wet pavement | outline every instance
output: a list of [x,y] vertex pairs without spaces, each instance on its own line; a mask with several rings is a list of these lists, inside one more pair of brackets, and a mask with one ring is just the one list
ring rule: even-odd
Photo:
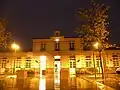
[[115,89],[116,90],[120,90],[120,75],[114,74],[110,74],[106,75],[106,76],[104,80],[104,82],[101,82],[99,79],[99,82],[104,83],[106,85],[110,87]]
[[22,78],[17,78],[13,77],[5,78],[0,80],[0,90],[100,90],[96,85],[80,77],[74,77],[76,76],[68,77],[58,77],[60,76],[48,77],[43,76],[41,77],[29,77],[24,79]]
[[105,77],[103,80],[101,74],[100,76],[98,75],[96,79],[95,79],[94,75],[87,75],[84,77],[91,79],[89,80],[93,79],[97,80],[95,81],[97,82],[105,85],[113,89],[114,90],[120,90],[120,75],[116,74],[107,74],[103,77]]

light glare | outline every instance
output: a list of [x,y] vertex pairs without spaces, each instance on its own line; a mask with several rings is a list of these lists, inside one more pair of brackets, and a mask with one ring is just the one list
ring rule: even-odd
[[11,45],[11,48],[18,50],[20,48],[19,45],[18,45],[14,43]]
[[60,40],[57,38],[54,40],[57,42]]
[[54,56],[54,59],[60,59],[62,57],[60,56]]
[[98,48],[99,43],[97,41],[94,45],[94,46],[97,50]]

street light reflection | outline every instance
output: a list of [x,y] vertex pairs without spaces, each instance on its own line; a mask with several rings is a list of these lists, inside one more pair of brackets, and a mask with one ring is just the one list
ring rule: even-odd
[[60,73],[56,73],[54,76],[54,89],[56,90],[60,90]]
[[98,82],[96,82],[97,86],[100,90],[104,90],[104,86],[105,88],[104,84],[102,84]]
[[39,86],[39,90],[46,90],[46,78],[44,77],[40,77]]

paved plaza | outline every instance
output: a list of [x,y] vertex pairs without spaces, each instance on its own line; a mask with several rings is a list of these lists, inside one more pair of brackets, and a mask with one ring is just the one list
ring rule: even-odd
[[[61,77],[53,75],[55,77],[51,77],[41,76],[41,78],[38,74],[38,76],[23,78],[17,78],[16,75],[10,75],[4,76],[4,75],[2,76],[1,74],[0,81],[0,90],[120,90],[120,79],[119,75],[109,74],[111,75],[108,75],[106,79],[103,80],[99,75],[95,80],[94,75],[80,75],[76,76],[74,75],[70,77]],[[104,80],[104,84],[103,82]]]

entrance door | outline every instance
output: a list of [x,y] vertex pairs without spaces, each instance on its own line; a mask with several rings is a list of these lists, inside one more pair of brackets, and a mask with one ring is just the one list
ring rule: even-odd
[[60,61],[55,61],[54,65],[54,69],[55,73],[60,73]]
[[76,72],[76,64],[75,60],[70,60],[70,74],[75,74]]
[[56,90],[60,90],[60,56],[54,56],[54,89]]
[[40,56],[40,76],[45,75],[46,69],[46,56]]
[[70,62],[69,60],[70,64],[70,74],[76,74],[76,61],[75,56],[70,56]]

